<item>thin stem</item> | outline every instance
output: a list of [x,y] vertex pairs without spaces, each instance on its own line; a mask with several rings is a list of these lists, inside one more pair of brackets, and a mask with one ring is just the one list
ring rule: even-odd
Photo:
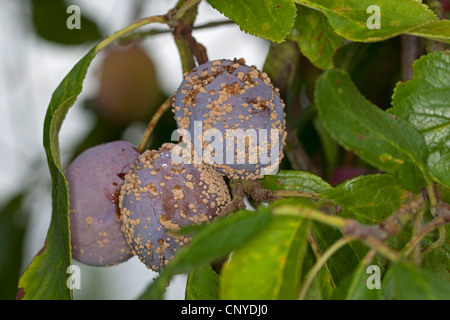
[[362,262],[365,266],[369,265],[375,256],[376,252],[377,253],[376,249],[373,248],[369,250],[369,251],[362,260]]
[[389,247],[384,244],[383,242],[376,238],[372,236],[369,236],[361,240],[364,242],[372,248],[390,260],[395,262],[400,260],[400,255],[395,251]]
[[446,232],[445,227],[446,226],[442,225],[438,227],[439,232],[439,236],[438,240],[432,243],[432,244],[425,248],[422,254],[423,257],[428,254],[435,249],[439,248],[441,246],[445,243],[446,237]]
[[169,14],[163,15],[159,15],[148,17],[146,17],[136,21],[120,30],[117,31],[99,43],[95,48],[94,54],[96,54],[107,46],[114,41],[118,39],[132,31],[142,26],[156,22],[161,23],[172,25],[176,22],[183,17],[184,13],[192,7],[198,4],[202,0],[188,0],[178,8],[172,16],[171,12],[174,10],[170,10]]
[[351,237],[343,237],[338,240],[324,252],[324,254],[318,259],[314,265],[309,271],[305,277],[302,287],[298,296],[298,300],[304,300],[307,292],[313,280],[321,268],[332,255],[342,247],[352,241],[356,239]]
[[[314,233],[311,228],[310,228],[307,235],[308,241],[312,249],[316,259],[316,262],[322,255],[321,250]],[[330,275],[331,273],[328,266],[326,262],[325,261],[324,265],[327,270]],[[335,286],[334,280],[331,278],[328,280],[331,282],[332,286]]]
[[187,0],[187,1],[183,3],[172,18],[174,20],[180,20],[189,9],[195,6],[202,1],[200,0]]
[[321,257],[321,253],[319,245],[315,236],[312,230],[310,228],[307,235],[307,237],[312,249],[316,259],[319,259]]
[[168,19],[166,15],[158,15],[154,16],[148,17],[138,20],[122,29],[117,31],[99,43],[95,48],[95,54],[96,54],[107,46],[114,41],[120,38],[126,34],[142,26],[156,22],[161,23],[168,23]]
[[198,30],[211,28],[227,25],[235,24],[235,22],[231,20],[221,20],[219,21],[214,21],[206,23],[201,25],[195,26],[193,26],[193,30]]
[[[412,232],[413,236],[417,234],[422,227],[423,218],[424,214],[424,210],[423,209],[418,212],[418,213],[415,218],[413,223],[413,227]],[[414,263],[418,266],[420,266],[421,262],[420,242],[414,247],[414,251],[412,259]]]
[[416,235],[414,235],[406,245],[404,251],[403,255],[405,256],[409,256],[409,255],[415,247],[418,243],[419,244],[423,237],[425,237],[428,233],[432,231],[436,228],[442,226],[447,223],[449,222],[449,218],[444,216],[440,216],[436,218],[427,223],[424,227],[422,227]]
[[273,214],[278,215],[285,215],[296,216],[311,219],[315,221],[321,222],[326,224],[337,228],[341,228],[345,226],[347,221],[346,219],[336,216],[328,215],[316,210],[304,207],[300,207],[283,205],[272,209]]
[[438,205],[438,202],[434,187],[433,183],[432,182],[428,184],[426,188],[429,201],[433,216],[435,216],[435,213],[433,209]]
[[173,99],[173,97],[170,97],[164,102],[154,114],[147,126],[143,136],[137,148],[137,152],[141,153],[146,149],[147,145],[154,128],[163,114],[171,107]]
[[319,199],[317,194],[315,193],[310,193],[297,190],[273,190],[272,192],[275,196],[282,197],[301,197],[306,198]]
[[[130,42],[136,40],[140,40],[148,36],[152,36],[156,35],[165,34],[173,32],[173,30],[169,29],[149,29],[151,30],[138,31],[131,34],[125,36],[120,39],[121,42],[124,43]],[[195,31],[195,30],[199,30],[217,27],[231,24],[235,24],[234,21],[230,20],[225,20],[223,21],[215,21],[196,26],[193,26],[192,30]]]

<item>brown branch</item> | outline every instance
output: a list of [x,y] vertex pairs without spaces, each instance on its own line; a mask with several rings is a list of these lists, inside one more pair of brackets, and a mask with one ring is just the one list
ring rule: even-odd
[[[142,31],[137,31],[129,34],[119,39],[120,43],[125,44],[131,42],[138,41],[146,37],[170,33],[174,31],[171,29],[149,29]],[[231,20],[222,20],[218,21],[215,21],[195,26],[191,27],[193,31],[212,28],[228,25],[235,24],[235,22]]]
[[420,56],[420,47],[419,38],[415,36],[411,35],[405,35],[401,35],[401,37],[401,81],[407,81],[411,79],[413,75],[413,71],[412,66],[413,62]]
[[285,153],[293,170],[301,171],[305,171],[313,173],[318,172],[303,147],[299,139],[298,139],[296,131],[291,129],[292,128],[287,127],[287,142],[285,150]]
[[429,222],[419,230],[419,232],[406,244],[404,254],[406,256],[408,256],[417,244],[419,244],[422,239],[430,232],[437,228],[446,224],[450,223],[450,215],[446,215],[444,216],[440,216],[435,218]]
[[370,238],[374,238],[380,241],[384,241],[400,232],[409,221],[413,220],[418,212],[424,209],[424,199],[422,195],[417,196],[410,193],[407,196],[407,200],[391,215],[386,219],[378,224],[374,225],[366,225],[362,224],[356,220],[348,219],[345,225],[342,229],[343,234],[346,235],[356,237],[361,239]]
[[219,215],[224,216],[232,213],[237,210],[245,209],[246,205],[244,201],[245,196],[245,192],[244,187],[239,181],[235,181],[237,182],[232,183],[232,201],[222,209]]
[[[183,72],[187,72],[191,70],[195,67],[195,61],[196,59],[198,64],[202,64],[208,61],[208,57],[204,46],[198,43],[192,35],[193,26],[197,13],[197,8],[200,1],[194,0],[181,0],[176,6],[186,3],[190,1],[195,4],[182,14],[182,19],[178,20],[178,23],[171,27],[174,27],[173,34],[181,59]],[[175,15],[181,14],[180,12],[176,12]]]

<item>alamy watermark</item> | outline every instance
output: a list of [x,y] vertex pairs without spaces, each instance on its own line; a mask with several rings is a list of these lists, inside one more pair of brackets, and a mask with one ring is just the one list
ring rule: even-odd
[[366,283],[367,288],[371,290],[376,289],[381,289],[381,271],[379,266],[375,265],[369,265],[366,270],[366,274],[370,274],[371,275],[367,278]]
[[367,19],[366,24],[367,28],[370,29],[380,29],[381,27],[381,11],[379,6],[375,5],[370,5],[365,12],[372,15]]
[[81,289],[81,270],[79,266],[75,265],[71,265],[66,269],[66,273],[70,274],[66,282],[67,288],[71,290],[76,289]]
[[69,7],[68,5],[66,12],[68,14],[72,14],[67,18],[66,22],[66,25],[69,30],[77,29],[81,29],[81,10],[79,6],[75,5],[70,5]]

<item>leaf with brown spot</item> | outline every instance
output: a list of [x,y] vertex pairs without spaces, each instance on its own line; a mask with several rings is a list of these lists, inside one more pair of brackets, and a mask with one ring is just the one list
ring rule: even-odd
[[[408,122],[400,118],[395,119],[388,113],[378,108],[367,100],[353,83],[348,73],[342,70],[326,70],[317,80],[314,95],[319,116],[325,128],[336,141],[347,150],[354,150],[355,154],[373,166],[388,173],[395,175],[400,185],[411,191],[418,192],[420,188],[426,184],[425,179],[429,179],[425,164],[425,158],[426,148],[424,139],[416,129]],[[359,138],[364,135],[364,140]]]
[[19,288],[18,292],[17,293],[16,300],[22,300],[25,295],[25,291],[24,288]]
[[224,300],[259,299],[269,300],[274,299],[296,299],[298,292],[302,271],[302,267],[308,241],[307,236],[309,221],[305,219],[298,219],[297,217],[275,216],[264,230],[244,245],[236,249],[222,268],[220,282],[220,298]]
[[52,216],[45,243],[43,247],[33,259],[20,278],[19,287],[23,289],[21,298],[37,300],[46,299],[72,299],[72,291],[67,287],[66,282],[69,275],[65,272],[71,263],[71,254],[69,224],[69,202],[67,182],[64,176],[60,158],[59,131],[66,114],[82,90],[82,84],[88,68],[96,52],[96,46],[76,64],[54,92],[47,111],[44,123],[44,148],[46,152],[50,174],[52,178]]
[[318,11],[306,7],[298,6],[297,12],[298,12],[293,29],[291,31],[289,38],[297,43],[303,55],[304,55],[317,67],[323,69],[330,69],[334,67],[333,60],[334,55],[340,46],[343,44],[344,38],[336,34],[330,25],[325,15]]
[[[369,0],[293,0],[297,3],[321,12],[327,17],[331,26],[337,34],[344,38],[354,41],[365,42],[371,42],[385,40],[403,34],[409,34],[434,40],[443,42],[450,43],[450,20],[439,20],[437,16],[424,4],[420,1],[408,0],[376,0],[378,1]],[[366,23],[373,13],[367,13],[367,9],[372,5],[377,5],[380,10],[380,29],[369,29]]]
[[236,0],[232,1],[214,0],[208,0],[211,6],[238,24],[242,31],[276,42],[282,42],[291,29],[293,25],[296,14],[296,10],[295,5],[292,0]]

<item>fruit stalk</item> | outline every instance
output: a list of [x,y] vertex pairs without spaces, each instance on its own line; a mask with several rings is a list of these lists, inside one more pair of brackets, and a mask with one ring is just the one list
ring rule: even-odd
[[162,116],[170,107],[172,105],[173,97],[170,97],[164,102],[154,114],[147,126],[143,136],[137,148],[138,153],[143,153],[146,148],[151,135],[153,131],[159,120]]

